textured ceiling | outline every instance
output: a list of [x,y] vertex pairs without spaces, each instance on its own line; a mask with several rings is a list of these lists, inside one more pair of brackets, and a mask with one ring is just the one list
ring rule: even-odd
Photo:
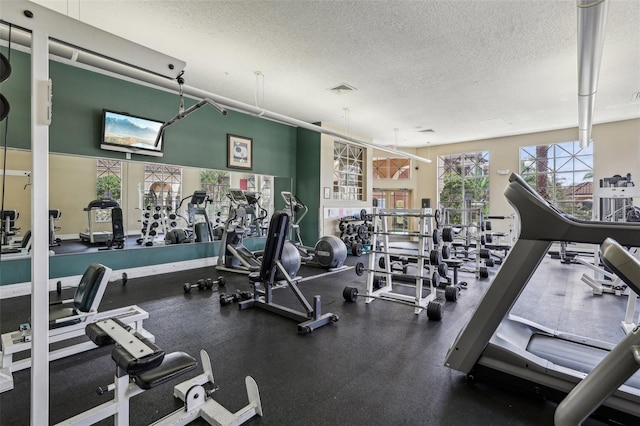
[[[313,0],[243,1],[143,1],[63,0],[35,2],[95,26],[188,62],[184,77],[187,85],[309,122],[331,123],[340,130],[371,138],[375,144],[409,146],[458,142],[577,126],[577,9],[575,0],[445,1],[324,1]],[[640,82],[640,0],[606,0],[610,1],[594,119],[594,124],[640,117]],[[346,83],[358,90],[337,94],[327,89]]]

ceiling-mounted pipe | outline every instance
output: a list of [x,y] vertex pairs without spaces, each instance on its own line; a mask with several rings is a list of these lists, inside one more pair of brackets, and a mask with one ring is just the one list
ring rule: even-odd
[[[207,99],[228,108],[286,124],[329,135],[351,142],[359,146],[375,149],[401,157],[410,158],[418,162],[431,163],[430,159],[365,141],[343,133],[309,123],[264,109],[189,86],[183,85],[183,94],[202,100]],[[169,79],[115,62],[100,56],[93,55],[85,51],[80,51],[64,44],[54,41],[50,41],[50,50],[52,59],[62,58],[72,64],[76,63],[85,65],[133,79],[137,81],[178,93],[180,88],[177,82]],[[14,29],[12,33],[12,43],[18,44],[30,48],[30,36],[28,32],[19,32]],[[0,27],[0,38],[7,41],[8,31]]]
[[577,0],[577,18],[578,64],[578,121],[579,141],[581,148],[586,148],[590,142],[596,93],[603,48],[605,26],[608,4],[608,0]]

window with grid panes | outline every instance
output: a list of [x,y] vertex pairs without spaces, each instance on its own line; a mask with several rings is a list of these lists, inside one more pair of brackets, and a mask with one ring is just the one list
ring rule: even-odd
[[[121,179],[122,173],[122,162],[118,160],[97,158],[96,167],[97,176],[96,185],[96,195],[97,199],[111,199],[121,203],[122,183]],[[101,209],[95,211],[95,222],[111,222],[111,209]]]
[[335,140],[334,145],[333,191],[333,198],[339,200],[363,200],[364,174],[364,149],[355,145]]
[[373,160],[373,179],[407,180],[411,178],[411,163],[409,158],[379,158]]
[[169,206],[173,209],[177,208],[178,203],[180,202],[181,196],[182,168],[180,167],[165,165],[149,163],[145,164],[144,181],[145,205]]
[[[461,209],[479,205],[483,205],[483,213],[488,215],[489,207],[489,151],[446,155],[438,157],[438,182],[439,208]],[[456,223],[460,218],[451,216],[452,223]]]
[[591,220],[592,216],[593,192],[593,145],[591,144],[586,148],[581,148],[578,141],[571,141],[562,143],[520,147],[520,174],[541,196],[564,212],[580,219]]

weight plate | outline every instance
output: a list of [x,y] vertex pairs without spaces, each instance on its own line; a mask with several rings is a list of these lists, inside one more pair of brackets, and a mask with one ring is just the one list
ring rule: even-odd
[[452,228],[450,227],[444,227],[442,231],[442,237],[443,241],[448,242],[452,242],[454,238],[454,233]]
[[2,53],[0,53],[0,83],[3,82],[11,75],[12,69],[11,65],[7,57]]
[[440,264],[442,259],[440,251],[436,250],[432,250],[431,249],[429,258],[430,260],[430,264],[434,266],[436,266]]
[[8,101],[5,96],[0,93],[0,121],[2,121],[8,116],[10,109],[10,105]]
[[441,250],[442,258],[445,259],[449,259],[451,255],[450,245],[443,245]]
[[382,269],[386,269],[385,259],[384,257],[380,257],[378,263],[379,267]]
[[365,225],[359,225],[357,229],[357,233],[360,238],[366,238],[368,233],[367,228]]
[[354,287],[345,287],[343,291],[343,296],[346,301],[351,302],[355,302],[357,298],[358,294],[358,289]]
[[439,275],[444,278],[445,277],[447,277],[448,271],[448,265],[445,263],[441,263],[437,268]]
[[438,229],[434,229],[432,235],[433,243],[436,245],[440,244],[442,240],[441,234],[439,230]]
[[365,268],[363,263],[362,262],[358,262],[355,267],[355,271],[358,276],[359,276],[363,275]]

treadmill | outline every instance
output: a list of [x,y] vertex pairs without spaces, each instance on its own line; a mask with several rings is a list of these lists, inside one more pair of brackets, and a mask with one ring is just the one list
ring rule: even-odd
[[[640,345],[640,333],[637,328],[616,346],[608,343],[554,330],[508,313],[514,304],[547,252],[553,241],[601,244],[609,237],[624,246],[640,247],[640,226],[632,223],[613,223],[578,220],[559,211],[540,196],[518,174],[511,174],[505,193],[506,198],[518,213],[521,221],[520,235],[469,321],[459,334],[447,354],[444,365],[472,376],[479,370],[497,372],[500,376],[515,378],[517,382],[532,384],[534,389],[550,390],[554,393],[567,394],[599,364],[614,371],[619,367],[604,357],[618,350],[631,354],[633,345]],[[589,390],[600,392],[606,387],[612,387],[600,401],[588,403],[582,400],[582,405],[598,405],[587,407],[586,417],[600,405],[640,418],[640,374],[632,374],[634,370],[618,384],[592,382]],[[639,280],[629,280],[632,289],[636,291]]]

